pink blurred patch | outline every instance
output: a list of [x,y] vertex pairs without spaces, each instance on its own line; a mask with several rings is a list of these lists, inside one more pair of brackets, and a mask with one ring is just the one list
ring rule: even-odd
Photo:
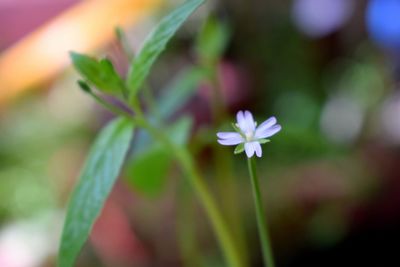
[[56,0],[58,1],[50,0],[0,0],[0,37],[1,35],[0,44],[0,51],[6,48],[16,42],[29,33],[34,31],[38,27],[57,15],[67,8],[80,1],[78,0]]
[[148,253],[146,251],[144,247],[138,239],[132,229],[127,215],[119,204],[120,194],[123,193],[118,186],[113,192],[107,201],[101,214],[94,226],[90,239],[93,246],[97,252],[99,257],[106,266],[147,266],[149,261]]
[[[224,102],[228,107],[237,105],[247,99],[249,95],[249,84],[247,75],[244,70],[239,67],[233,63],[228,61],[222,61],[219,66],[219,71],[218,75],[221,86],[221,94]],[[199,92],[201,96],[205,98],[209,101],[213,95],[212,89],[209,83],[201,85]]]

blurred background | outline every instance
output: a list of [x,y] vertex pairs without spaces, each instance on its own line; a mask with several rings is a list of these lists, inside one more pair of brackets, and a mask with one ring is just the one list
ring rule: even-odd
[[[168,93],[170,103],[163,106],[170,123],[183,116],[193,120],[188,143],[237,236],[249,266],[262,266],[250,187],[243,155],[234,156],[230,148],[217,146],[215,132],[227,129],[237,111],[243,109],[251,110],[259,123],[274,114],[284,129],[264,148],[264,155],[257,163],[278,266],[399,266],[396,243],[400,234],[400,0],[311,0],[259,1],[220,0],[209,1],[195,13],[180,31],[156,65],[149,81],[153,96],[142,96],[148,110],[157,109],[157,101]],[[76,81],[80,77],[70,65],[67,53],[72,50],[100,57],[109,57],[123,77],[127,72],[129,57],[123,50],[137,52],[145,36],[160,18],[182,1],[152,0],[0,0],[0,267],[54,266],[67,201],[88,149],[96,133],[112,116],[79,90]],[[166,151],[143,150],[141,132],[138,132],[125,168],[88,240],[76,266],[108,266],[113,267],[146,266],[224,266],[220,251],[200,205]],[[214,34],[224,40],[224,52],[212,63],[217,72],[220,103],[213,100],[210,82],[193,73],[193,68],[207,62],[207,52],[198,37],[211,15],[218,31]],[[114,32],[118,25],[125,33],[123,40],[116,38]],[[185,87],[194,87],[181,96]]]

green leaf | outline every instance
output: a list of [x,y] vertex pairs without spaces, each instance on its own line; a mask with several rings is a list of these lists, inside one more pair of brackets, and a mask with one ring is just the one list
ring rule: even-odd
[[[151,110],[150,116],[150,120],[156,124],[157,124],[162,120],[167,120],[171,118],[171,116],[185,105],[190,97],[196,92],[197,86],[206,75],[203,69],[195,67],[189,67],[191,68],[185,69],[174,78],[172,82],[162,89],[162,93],[158,99],[157,109]],[[138,153],[148,148],[149,144],[152,142],[148,133],[144,131],[139,131],[135,138],[135,148],[134,153]]]
[[234,154],[238,154],[243,152],[245,148],[244,147],[244,143],[239,143],[241,144],[237,145],[234,151]]
[[[127,167],[125,176],[127,177],[129,183],[139,192],[149,197],[157,197],[164,189],[169,168],[172,162],[172,155],[170,151],[160,143],[152,141],[147,139],[146,145],[141,144],[141,151],[135,153]],[[171,136],[172,141],[179,145],[184,145],[188,140],[193,121],[189,118],[183,118],[171,126],[167,131],[168,135]]]
[[170,139],[176,144],[182,146],[186,144],[189,138],[191,130],[193,125],[193,121],[191,117],[185,116],[187,117],[183,117],[178,121],[171,126],[168,130],[168,134],[170,135]]
[[165,181],[165,177],[168,171],[170,165],[172,161],[170,154],[164,147],[157,145],[158,146],[153,146],[137,155],[133,158],[126,171],[126,176],[129,182],[133,187],[137,191],[144,194],[149,197],[155,197],[159,195],[164,187]]
[[138,91],[147,77],[154,62],[165,48],[168,42],[180,27],[193,12],[202,4],[204,0],[189,0],[180,6],[162,20],[148,36],[147,36],[141,49],[132,62],[128,73],[127,86],[129,88],[131,97],[135,97]]
[[264,144],[270,142],[270,140],[268,139],[260,139],[256,140],[261,144]]
[[225,22],[219,21],[215,16],[210,16],[206,21],[198,37],[197,44],[197,52],[199,56],[202,61],[208,63],[212,63],[220,59],[226,47],[229,40],[230,35],[230,31],[228,26]]
[[70,56],[75,67],[82,76],[88,81],[98,88],[99,90],[110,93],[120,93],[124,91],[124,83],[115,70],[110,60],[105,58],[98,61],[91,57],[73,52],[71,52]]
[[167,119],[178,110],[186,104],[188,100],[196,91],[200,82],[203,80],[206,75],[202,69],[196,67],[192,67],[182,71],[171,83],[164,88],[158,102],[157,111],[162,119]]
[[92,227],[102,208],[118,176],[132,138],[133,132],[133,125],[128,119],[120,118],[113,121],[104,128],[94,142],[80,176],[79,181],[71,197],[68,208],[59,250],[58,267],[72,267],[82,247],[87,239]]

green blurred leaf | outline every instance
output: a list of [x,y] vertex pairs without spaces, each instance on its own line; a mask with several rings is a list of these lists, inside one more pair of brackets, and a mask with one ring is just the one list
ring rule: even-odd
[[158,102],[157,111],[162,119],[166,119],[186,104],[188,100],[196,91],[200,82],[201,82],[206,75],[205,71],[199,68],[195,67],[191,67],[180,72],[176,78],[165,88],[163,90]]
[[[174,78],[172,82],[162,89],[162,93],[158,99],[158,103],[156,109],[152,110],[151,109],[150,120],[157,124],[162,120],[167,120],[171,118],[171,116],[184,106],[192,95],[196,92],[197,86],[206,74],[203,69],[195,67],[190,67],[182,71]],[[148,133],[144,131],[139,131],[136,136],[135,148],[134,153],[138,153],[147,148],[149,143],[152,141]]]
[[[126,176],[129,180],[128,181],[137,191],[144,194],[149,197],[157,197],[163,190],[165,186],[168,170],[172,162],[172,154],[168,149],[158,142],[148,142],[147,145],[143,146],[140,152],[135,154],[128,165],[126,172]],[[192,125],[192,120],[189,118],[183,118],[167,129],[167,134],[171,137],[172,141],[179,145],[185,145],[188,139]]]
[[75,67],[82,76],[87,80],[97,87],[99,90],[110,93],[120,93],[124,91],[124,83],[115,70],[110,60],[105,58],[98,61],[91,57],[73,52],[71,52],[70,56]]
[[260,144],[264,144],[270,142],[270,140],[268,139],[258,139],[258,141]]
[[58,267],[72,267],[78,255],[89,234],[91,229],[103,206],[118,176],[133,135],[133,126],[131,122],[124,118],[120,118],[113,121],[105,127],[97,138],[90,152],[80,176],[79,181],[74,191],[70,200],[65,221],[59,253]]
[[204,0],[190,0],[180,6],[162,20],[148,36],[144,42],[143,46],[132,62],[128,73],[127,86],[129,88],[131,97],[135,97],[143,82],[146,79],[153,64],[160,54],[165,48],[168,42],[188,17],[202,4]]
[[230,37],[230,33],[228,25],[226,23],[222,22],[215,17],[214,16],[210,16],[205,23],[198,37],[197,44],[197,52],[201,60],[207,63],[212,63],[220,59],[225,50]]
[[127,170],[127,175],[129,182],[137,191],[142,193],[150,197],[154,197],[160,194],[164,186],[165,182],[165,177],[167,173],[169,167],[172,160],[169,152],[165,148],[158,145],[159,146],[154,146],[143,152],[134,157],[129,166]]
[[185,116],[187,117],[182,117],[180,120],[175,123],[168,129],[168,133],[170,136],[170,138],[175,144],[183,146],[187,143],[193,123],[193,121],[191,117]]
[[234,154],[238,154],[243,152],[245,148],[244,147],[244,143],[239,143],[241,144],[237,145],[234,151]]

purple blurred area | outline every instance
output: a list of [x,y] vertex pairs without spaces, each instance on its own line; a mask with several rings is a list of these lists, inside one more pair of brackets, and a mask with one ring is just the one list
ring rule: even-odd
[[311,37],[322,37],[330,34],[338,30],[347,23],[353,12],[354,4],[354,0],[295,0],[293,6],[293,18],[298,28],[307,35]]

